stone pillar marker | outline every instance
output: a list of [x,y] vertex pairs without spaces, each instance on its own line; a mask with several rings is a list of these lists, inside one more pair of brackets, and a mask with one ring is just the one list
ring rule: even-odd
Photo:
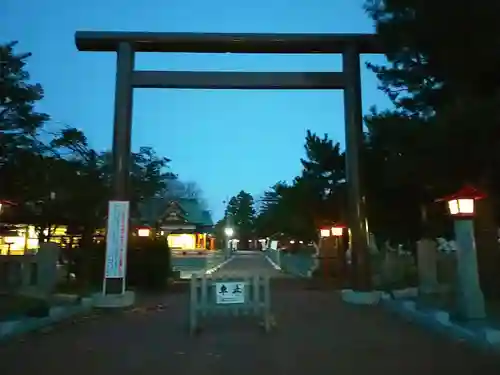
[[337,238],[332,236],[322,238],[320,244],[319,248],[318,261],[318,270],[320,277],[324,279],[328,279],[332,277],[335,271],[335,261],[334,263],[337,247]]
[[400,270],[398,256],[397,252],[393,249],[387,245],[384,256],[382,260],[381,269],[381,279],[382,285],[390,290],[394,288],[394,284],[400,279]]
[[455,220],[455,231],[457,246],[457,312],[460,318],[471,320],[482,319],[486,317],[485,304],[484,297],[480,286],[474,235],[473,220]]
[[439,291],[438,286],[437,268],[438,258],[438,251],[436,242],[430,239],[424,238],[417,242],[417,261],[418,271],[419,287],[418,285],[419,292],[422,296],[435,294]]
[[[35,255],[25,255],[25,257],[34,258],[34,262],[30,261],[27,261],[23,263],[22,286],[21,293],[38,297],[47,298],[54,292],[57,282],[58,275],[57,268],[60,250],[59,246],[55,243],[49,242],[40,243],[40,247]],[[35,273],[36,277],[32,281],[32,266],[36,267]]]
[[38,252],[36,256],[37,258],[38,271],[37,278],[37,287],[39,288],[40,292],[46,295],[50,295],[54,290],[57,283],[57,266],[59,257],[60,249],[57,243],[47,242],[41,244]]

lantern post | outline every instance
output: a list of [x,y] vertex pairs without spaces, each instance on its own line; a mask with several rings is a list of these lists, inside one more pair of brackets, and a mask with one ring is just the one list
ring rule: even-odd
[[454,228],[455,238],[457,245],[457,311],[459,318],[470,320],[476,320],[486,318],[484,297],[480,286],[474,232],[474,225],[473,221],[475,213],[474,204],[476,200],[486,197],[483,193],[471,186],[466,186],[456,193],[438,200],[447,202],[449,213],[454,220]]

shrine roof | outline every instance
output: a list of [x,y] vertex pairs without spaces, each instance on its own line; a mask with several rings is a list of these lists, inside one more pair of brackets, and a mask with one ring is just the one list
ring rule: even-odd
[[169,210],[176,205],[178,206],[184,219],[189,223],[202,226],[212,226],[213,222],[209,211],[203,209],[200,204],[196,199],[180,198],[175,199],[169,198],[153,198],[139,205],[139,208],[142,224],[153,225],[162,220]]

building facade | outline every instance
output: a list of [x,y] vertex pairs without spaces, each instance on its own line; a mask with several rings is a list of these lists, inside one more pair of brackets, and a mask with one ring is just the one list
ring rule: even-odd
[[167,237],[169,247],[173,250],[213,250],[215,246],[215,239],[213,236],[214,225],[209,211],[203,209],[200,204],[196,199],[173,199],[155,198],[141,205],[139,211],[140,211],[141,223],[137,228],[151,228],[157,235]]

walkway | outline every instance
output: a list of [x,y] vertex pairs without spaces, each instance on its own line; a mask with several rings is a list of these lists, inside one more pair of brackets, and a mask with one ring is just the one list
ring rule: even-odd
[[280,277],[285,276],[280,271],[276,270],[266,258],[262,252],[258,251],[236,251],[230,261],[214,273],[214,275],[218,275],[237,276],[246,277],[258,274],[265,276],[276,277]]
[[[276,330],[266,336],[253,322],[240,322],[229,319],[210,326],[198,337],[190,337],[186,331],[187,294],[170,294],[148,302],[151,307],[161,303],[160,308],[140,308],[127,312],[117,312],[62,325],[45,334],[36,334],[19,341],[8,343],[0,347],[0,375],[36,374],[71,375],[132,375],[165,374],[188,375],[198,374],[213,375],[253,375],[257,374],[318,375],[361,375],[382,373],[386,375],[468,375],[472,374],[499,375],[500,359],[480,353],[460,343],[453,342],[398,319],[380,308],[353,306],[342,303],[334,292],[307,291],[303,288],[273,288],[273,309],[277,325]],[[225,267],[235,270],[261,269],[272,272],[262,261],[261,254],[254,255],[240,254]]]

